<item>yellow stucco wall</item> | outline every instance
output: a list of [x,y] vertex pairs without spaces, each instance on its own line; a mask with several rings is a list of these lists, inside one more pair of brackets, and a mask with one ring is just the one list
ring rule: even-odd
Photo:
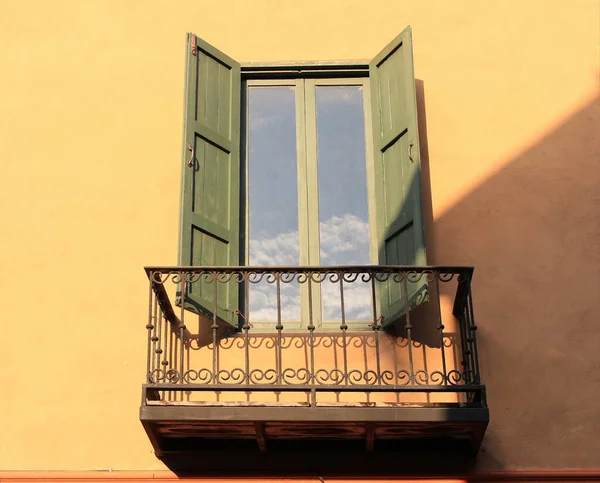
[[193,31],[239,61],[370,59],[408,24],[413,26],[416,77],[422,81],[420,111],[425,198],[431,200],[426,228],[430,263],[476,265],[474,295],[482,364],[492,417],[479,463],[483,469],[598,467],[598,359],[600,310],[598,108],[600,8],[598,0],[416,1],[399,0],[211,1],[0,1],[0,297],[2,301],[0,347],[0,469],[161,469],[137,417],[145,365],[146,286],[142,265],[176,264],[185,31]]

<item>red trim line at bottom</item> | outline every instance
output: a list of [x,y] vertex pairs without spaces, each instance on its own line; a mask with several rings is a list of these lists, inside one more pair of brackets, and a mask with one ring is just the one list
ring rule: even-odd
[[319,476],[309,477],[243,477],[180,477],[170,471],[0,471],[0,483],[30,483],[37,482],[60,483],[84,483],[113,481],[125,483],[160,482],[171,483],[176,481],[183,483],[199,482],[206,483],[336,483],[409,483],[423,481],[431,483],[452,483],[517,482],[600,481],[600,470],[577,470],[551,471],[511,471],[479,472],[467,475],[430,476],[422,475],[416,475],[397,477],[354,478],[342,477]]

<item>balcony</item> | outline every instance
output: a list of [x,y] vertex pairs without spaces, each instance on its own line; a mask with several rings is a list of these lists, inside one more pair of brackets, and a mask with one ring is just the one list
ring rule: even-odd
[[[345,466],[352,458],[391,453],[426,457],[448,451],[468,458],[477,453],[489,419],[479,368],[471,289],[472,267],[359,266],[347,267],[146,267],[149,283],[149,311],[147,328],[147,364],[140,418],[157,455],[175,468],[213,460],[208,455],[252,454],[250,467],[271,455],[335,452]],[[203,304],[184,303],[181,294],[196,294]]]

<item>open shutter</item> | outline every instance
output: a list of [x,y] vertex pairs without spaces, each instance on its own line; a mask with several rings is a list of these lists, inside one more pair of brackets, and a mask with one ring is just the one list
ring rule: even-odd
[[[187,35],[183,154],[179,260],[180,266],[239,266],[240,166],[239,154],[240,146],[241,75],[240,64],[192,34]],[[214,287],[209,283],[199,281],[190,285],[185,296],[185,308],[202,314],[212,315],[214,304]],[[238,308],[238,288],[236,283],[219,283],[217,291],[217,314],[220,321],[237,328],[237,318],[232,312]]]
[[[378,54],[369,64],[374,140],[374,158],[376,222],[374,227],[378,244],[378,264],[383,265],[426,265],[425,245],[420,180],[420,158],[415,84],[414,77],[411,27],[407,27],[404,31]],[[423,282],[407,284],[407,291],[403,291],[403,283],[388,282],[382,285],[379,296],[381,314],[384,318],[383,325],[391,323],[405,312],[407,299],[411,308],[426,299],[427,285]]]

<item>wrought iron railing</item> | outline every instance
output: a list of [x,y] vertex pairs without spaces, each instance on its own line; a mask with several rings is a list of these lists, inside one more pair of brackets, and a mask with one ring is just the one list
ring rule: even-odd
[[[420,404],[485,405],[485,390],[480,378],[471,286],[473,269],[469,267],[357,266],[351,267],[146,267],[150,283],[147,334],[147,363],[144,402],[218,404],[232,401],[241,404]],[[194,313],[184,301],[195,293],[205,303]],[[252,292],[261,285],[273,291]],[[287,304],[298,306],[297,310],[288,310]]]

